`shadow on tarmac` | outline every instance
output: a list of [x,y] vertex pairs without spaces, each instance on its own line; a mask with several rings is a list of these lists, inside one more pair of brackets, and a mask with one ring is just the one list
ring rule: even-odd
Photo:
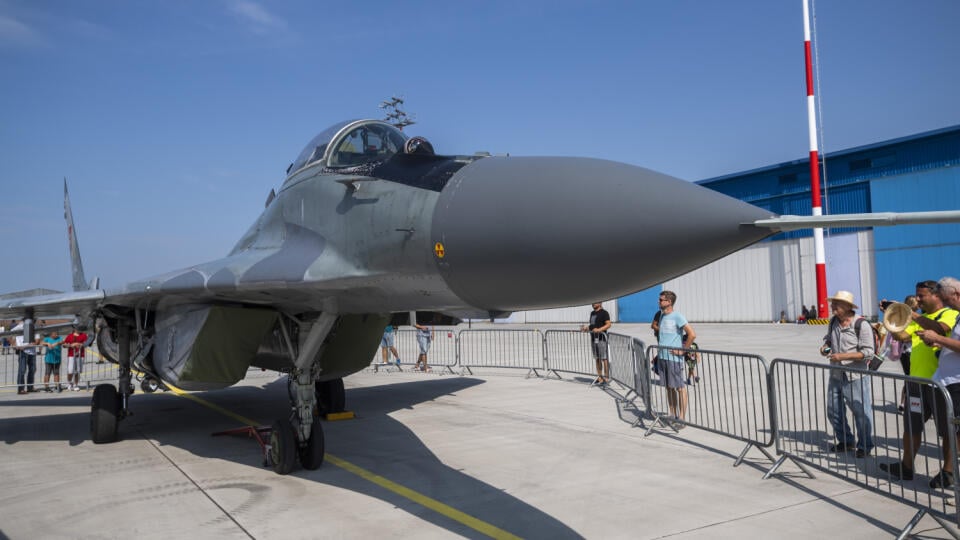
[[[347,389],[347,405],[358,414],[352,421],[324,422],[326,452],[519,537],[582,538],[579,534],[555,518],[505,492],[444,464],[408,427],[388,415],[484,383],[471,377],[445,377],[433,379]],[[159,450],[169,445],[203,458],[218,459],[262,469],[262,454],[256,442],[245,437],[210,437],[210,433],[243,427],[235,420],[172,393],[136,394],[130,403],[134,415],[120,423],[120,441],[142,439],[154,441]],[[486,535],[376,484],[326,462],[315,472],[297,468],[290,475],[377,498],[446,530],[465,537],[480,538]],[[198,397],[241,416],[270,425],[276,419],[290,414],[285,378],[279,378],[260,387],[246,386],[196,393]],[[0,418],[0,437],[8,445],[26,441],[65,441],[72,447],[89,441],[89,412]],[[89,411],[90,394],[0,400],[0,407],[82,407]],[[246,505],[263,498],[270,486],[259,486],[257,494]]]

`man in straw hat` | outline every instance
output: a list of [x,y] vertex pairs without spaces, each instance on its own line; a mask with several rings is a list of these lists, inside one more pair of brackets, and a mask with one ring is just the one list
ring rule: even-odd
[[[938,367],[939,347],[926,343],[922,337],[928,331],[944,336],[955,326],[959,314],[957,310],[944,306],[943,301],[937,293],[938,285],[933,279],[916,283],[916,295],[923,314],[911,313],[912,322],[902,331],[894,333],[895,338],[902,341],[911,340],[910,376],[931,380]],[[937,434],[942,438],[946,435],[945,410],[942,398],[937,401],[935,388],[930,384],[907,383],[907,409],[905,413],[903,444],[903,454],[899,463],[880,463],[880,469],[889,473],[892,478],[910,480],[914,477],[914,460],[922,439],[925,422],[937,413]],[[953,474],[949,468],[937,474],[929,483],[931,487],[950,487],[953,483]]]
[[[855,451],[856,458],[863,458],[871,452],[874,446],[872,435],[872,395],[867,361],[873,357],[875,350],[873,332],[869,324],[856,324],[858,317],[855,311],[858,307],[851,292],[841,290],[828,298],[833,314],[820,352],[835,366],[843,366],[857,371],[831,370],[827,391],[827,414],[838,442],[828,447],[831,452],[842,452]],[[847,420],[844,404],[853,412],[856,431],[856,440]]]

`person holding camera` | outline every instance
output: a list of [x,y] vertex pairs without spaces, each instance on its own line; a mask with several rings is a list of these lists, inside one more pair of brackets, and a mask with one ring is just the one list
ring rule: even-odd
[[[831,370],[827,391],[827,414],[838,442],[829,447],[830,452],[846,452],[855,451],[856,458],[863,458],[871,453],[873,446],[872,393],[870,379],[867,373],[868,361],[875,353],[873,331],[869,324],[855,324],[859,317],[855,311],[858,307],[851,292],[841,290],[828,299],[833,313],[820,353],[828,359],[832,366],[840,366],[854,370]],[[850,428],[846,414],[846,407],[853,412],[856,435]]]

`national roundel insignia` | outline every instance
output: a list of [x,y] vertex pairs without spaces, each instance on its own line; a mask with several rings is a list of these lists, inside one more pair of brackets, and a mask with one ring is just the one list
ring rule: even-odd
[[445,255],[445,249],[442,243],[441,242],[437,242],[436,244],[435,242],[434,250],[437,257],[442,259]]

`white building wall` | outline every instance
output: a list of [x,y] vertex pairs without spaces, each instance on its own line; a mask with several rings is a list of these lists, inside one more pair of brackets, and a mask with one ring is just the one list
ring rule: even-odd
[[[674,291],[678,296],[677,309],[691,321],[710,322],[767,322],[779,320],[781,310],[789,320],[794,320],[805,306],[810,307],[816,300],[815,256],[812,238],[801,238],[754,245],[665,283],[664,289]],[[855,292],[865,308],[861,312],[869,316],[877,311],[868,309],[876,304],[871,230],[856,233],[857,252],[843,253],[835,264],[859,265],[860,290]]]
[[[575,323],[586,324],[589,320],[589,316],[592,309],[591,305],[517,312],[507,319],[499,320],[499,322],[505,322],[526,324],[539,323]],[[610,314],[611,320],[615,322],[619,320],[616,300],[603,302],[603,307]]]

